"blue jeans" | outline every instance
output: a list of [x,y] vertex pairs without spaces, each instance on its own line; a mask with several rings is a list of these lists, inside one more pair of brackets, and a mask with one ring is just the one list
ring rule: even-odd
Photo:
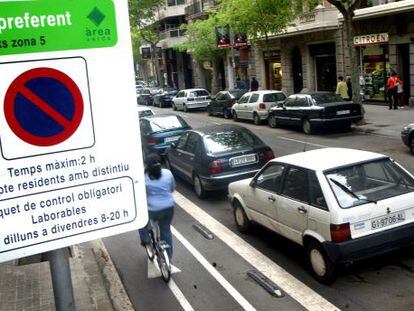
[[[158,223],[160,230],[160,239],[166,242],[170,246],[167,250],[168,255],[171,261],[173,252],[172,235],[170,226],[173,218],[174,212],[174,208],[168,208],[158,211],[149,211],[149,218],[154,221]],[[150,239],[148,228],[149,224],[147,226],[139,230],[139,234],[142,242],[147,243],[151,240]]]

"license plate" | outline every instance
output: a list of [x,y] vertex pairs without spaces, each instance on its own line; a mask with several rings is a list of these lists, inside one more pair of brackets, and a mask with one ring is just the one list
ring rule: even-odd
[[395,212],[397,213],[392,213],[385,216],[379,217],[375,219],[371,220],[371,228],[374,229],[379,229],[384,227],[389,226],[402,222],[404,222],[406,218],[405,212]]
[[257,159],[255,154],[250,154],[252,155],[238,156],[240,157],[231,158],[230,161],[230,166],[234,167],[241,166],[257,162]]
[[337,115],[341,115],[350,114],[350,110],[341,110],[336,112]]
[[181,136],[175,136],[171,137],[168,137],[164,139],[165,144],[166,143],[169,142],[173,142],[178,140],[180,137]]

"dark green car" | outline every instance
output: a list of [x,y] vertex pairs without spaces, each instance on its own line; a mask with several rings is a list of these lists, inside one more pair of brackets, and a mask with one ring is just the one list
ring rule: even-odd
[[166,155],[166,150],[170,147],[172,143],[177,142],[182,134],[191,128],[184,119],[177,115],[171,113],[169,114],[159,114],[141,118],[140,121],[141,138],[144,155],[155,152],[162,156]]

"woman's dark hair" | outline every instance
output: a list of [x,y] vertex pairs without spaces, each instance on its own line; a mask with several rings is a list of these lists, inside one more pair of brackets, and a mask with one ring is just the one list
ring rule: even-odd
[[161,176],[162,172],[160,171],[162,170],[161,163],[161,159],[159,155],[155,153],[148,155],[146,159],[146,172],[151,180],[158,180]]

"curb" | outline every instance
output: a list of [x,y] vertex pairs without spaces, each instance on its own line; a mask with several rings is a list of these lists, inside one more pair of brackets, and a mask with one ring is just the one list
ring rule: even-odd
[[111,299],[114,310],[119,311],[135,311],[132,304],[125,289],[116,269],[104,244],[101,239],[97,240],[91,241],[89,242],[91,246],[96,259],[96,261],[101,272],[103,277],[105,286],[107,290],[110,299]]

